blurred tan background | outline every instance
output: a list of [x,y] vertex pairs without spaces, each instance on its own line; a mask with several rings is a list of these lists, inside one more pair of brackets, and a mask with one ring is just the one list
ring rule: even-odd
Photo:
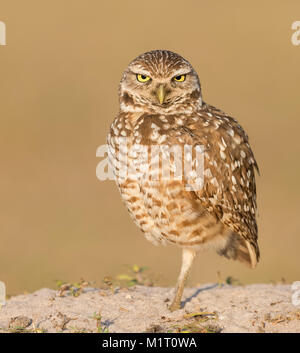
[[179,249],[172,247],[155,247],[145,239],[129,217],[113,181],[99,182],[94,171],[100,159],[95,157],[97,146],[105,143],[110,124],[118,110],[118,86],[121,75],[129,62],[142,52],[154,49],[168,49],[179,53],[190,61],[199,73],[204,100],[235,116],[247,131],[261,171],[258,181],[259,229],[261,260],[256,270],[250,270],[239,263],[228,261],[211,252],[201,254],[195,263],[189,285],[216,281],[219,270],[223,277],[232,276],[245,283],[300,280],[300,217],[299,213],[300,145],[299,139],[300,117],[300,48],[291,44],[291,23],[300,19],[300,1],[190,1],[140,1],[59,0],[32,1],[0,0],[0,20],[5,22],[7,27],[7,46],[0,46],[0,152],[1,156],[0,197],[0,279],[6,283],[8,294],[14,294],[34,290],[44,286],[54,287],[56,279],[75,281],[83,277],[99,284],[105,275],[115,275],[123,270],[123,264],[147,265],[153,273],[160,274],[160,285],[174,285],[179,271],[181,255]]

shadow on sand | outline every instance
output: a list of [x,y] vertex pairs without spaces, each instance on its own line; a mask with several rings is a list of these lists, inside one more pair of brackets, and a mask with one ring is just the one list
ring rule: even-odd
[[198,288],[192,295],[188,297],[183,301],[181,303],[181,308],[182,308],[189,302],[194,298],[198,296],[198,294],[204,291],[206,291],[212,289],[213,289],[219,286],[217,283],[206,286]]

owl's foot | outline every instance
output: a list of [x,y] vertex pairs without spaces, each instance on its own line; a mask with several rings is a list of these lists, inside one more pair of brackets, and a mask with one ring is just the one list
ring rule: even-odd
[[174,300],[170,306],[169,305],[169,309],[171,312],[181,309],[181,303],[180,299],[179,301]]

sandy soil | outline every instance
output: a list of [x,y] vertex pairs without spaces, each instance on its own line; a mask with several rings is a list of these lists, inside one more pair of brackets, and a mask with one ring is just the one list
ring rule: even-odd
[[167,309],[173,294],[174,289],[168,288],[137,286],[127,289],[117,289],[114,293],[110,290],[98,289],[87,287],[76,298],[69,290],[61,291],[46,289],[41,289],[31,294],[21,295],[10,298],[0,310],[0,332],[94,332],[232,332],[300,332],[300,307],[294,306],[291,302],[292,293],[290,285],[275,285],[259,284],[244,286],[237,286],[209,284],[196,288],[186,288],[183,300],[184,307],[179,311],[172,313]]

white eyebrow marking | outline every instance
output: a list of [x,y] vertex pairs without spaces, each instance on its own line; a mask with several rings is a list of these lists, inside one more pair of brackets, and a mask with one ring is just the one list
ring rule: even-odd
[[151,73],[149,71],[142,69],[143,70],[139,70],[139,71],[135,73],[149,76],[151,76]]
[[186,67],[185,69],[181,69],[181,70],[174,72],[176,73],[171,76],[174,77],[182,75],[188,75],[192,73],[192,71],[187,71]]
[[130,71],[134,74],[136,75],[139,74],[145,75],[147,76],[151,76],[150,72],[139,66],[135,66],[131,68],[130,67]]

